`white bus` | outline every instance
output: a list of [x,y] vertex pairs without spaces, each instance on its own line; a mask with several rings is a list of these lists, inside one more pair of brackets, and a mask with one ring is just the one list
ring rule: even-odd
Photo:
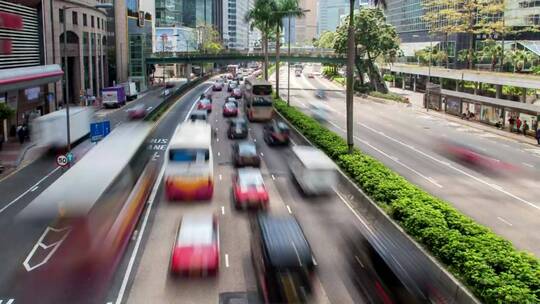
[[244,87],[245,107],[245,112],[250,121],[267,121],[272,119],[274,114],[272,94],[272,84],[267,81],[251,77],[245,79]]
[[212,198],[213,192],[213,160],[211,144],[212,140],[212,129],[210,125],[202,121],[181,123],[177,128],[172,138],[166,154],[165,189],[168,200],[207,200]]
[[228,65],[227,68],[227,72],[233,75],[234,78],[237,75],[239,66],[237,65]]

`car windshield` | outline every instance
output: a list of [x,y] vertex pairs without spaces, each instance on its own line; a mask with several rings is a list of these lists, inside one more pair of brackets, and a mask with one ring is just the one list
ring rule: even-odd
[[254,85],[253,88],[253,94],[256,95],[270,95],[272,92],[272,86],[270,85]]
[[207,99],[201,99],[200,102],[202,104],[210,104],[210,101]]
[[289,129],[287,125],[281,122],[279,122],[278,121],[277,126],[278,131],[285,133],[288,133],[289,131]]
[[240,143],[238,147],[239,153],[241,155],[249,156],[253,156],[256,155],[256,147],[253,143],[247,142],[243,143]]
[[236,83],[232,82],[231,84],[230,82],[230,87],[232,88],[236,88]]
[[178,243],[183,246],[204,245],[211,245],[213,242],[213,228],[212,219],[200,218],[185,218],[182,223],[180,232],[178,236]]
[[239,171],[238,176],[238,180],[240,187],[244,188],[257,187],[264,185],[264,182],[261,174],[260,171],[256,170],[247,170],[243,171]]
[[209,160],[209,149],[170,149],[169,152],[169,160],[175,162],[201,162]]
[[224,107],[229,110],[232,110],[236,108],[236,105],[235,104],[231,102],[226,102],[228,103],[225,103]]
[[253,106],[272,106],[272,102],[270,98],[261,97],[257,97],[253,99]]

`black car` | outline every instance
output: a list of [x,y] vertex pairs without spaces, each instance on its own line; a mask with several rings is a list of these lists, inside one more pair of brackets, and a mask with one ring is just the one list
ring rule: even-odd
[[260,158],[256,146],[254,142],[247,141],[243,141],[238,143],[234,143],[232,146],[232,154],[234,165],[238,167],[251,166],[256,167],[260,167]]
[[288,145],[290,140],[289,137],[290,131],[288,127],[285,123],[277,121],[278,120],[273,120],[264,126],[263,135],[266,142],[270,145]]
[[229,92],[231,92],[237,87],[237,83],[233,81],[229,82],[229,83],[227,87],[227,91]]
[[258,287],[264,303],[309,303],[311,299],[313,280],[316,264],[313,257],[311,248],[299,224],[293,216],[273,216],[265,214],[259,214],[251,227],[252,234],[251,251]]
[[248,134],[248,125],[246,120],[242,118],[237,118],[229,121],[229,127],[227,133],[229,139],[243,139],[247,138]]

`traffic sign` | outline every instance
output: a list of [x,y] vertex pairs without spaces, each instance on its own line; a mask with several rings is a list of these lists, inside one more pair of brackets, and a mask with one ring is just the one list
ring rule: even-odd
[[56,159],[56,161],[57,165],[62,167],[67,166],[69,162],[68,158],[64,155],[58,155]]
[[97,142],[110,133],[110,121],[104,121],[100,122],[92,123],[90,125],[90,137],[92,142]]

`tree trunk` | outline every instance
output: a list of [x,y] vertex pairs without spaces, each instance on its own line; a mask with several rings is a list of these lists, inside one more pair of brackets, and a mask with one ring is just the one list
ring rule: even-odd
[[473,52],[474,34],[470,32],[468,54],[467,58],[468,64],[468,69],[472,69],[473,68],[472,63],[473,65]]
[[268,34],[264,33],[266,34],[263,34],[264,55],[265,59],[264,66],[264,79],[267,80],[268,80],[268,65],[269,61],[268,50]]
[[275,69],[276,85],[276,90],[275,94],[279,97],[279,87],[280,89],[279,82],[280,62],[280,29],[278,25],[276,28],[276,60],[275,65],[276,65]]

